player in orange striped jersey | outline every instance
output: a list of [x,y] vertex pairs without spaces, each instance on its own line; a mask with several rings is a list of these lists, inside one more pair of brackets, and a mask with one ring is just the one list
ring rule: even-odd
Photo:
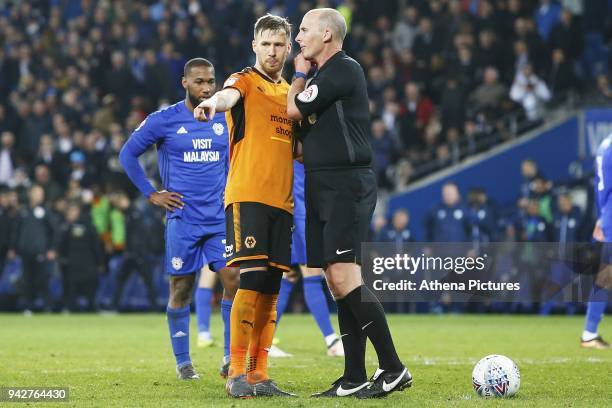
[[[283,67],[291,48],[290,26],[287,20],[279,16],[267,15],[257,20],[254,30],[253,50],[256,55],[256,64],[230,76],[226,81],[223,89],[201,103],[193,112],[198,121],[213,118],[216,111],[225,111],[230,133],[230,167],[225,195],[227,244],[226,249],[227,265],[240,266],[240,287],[234,300],[231,317],[230,367],[226,389],[230,396],[240,398],[259,396],[288,396],[292,394],[280,390],[268,376],[267,361],[276,323],[276,303],[283,271],[289,271],[293,202],[292,192],[293,176],[293,121],[287,117],[286,102],[289,85],[281,76]],[[246,362],[247,353],[249,357],[248,370]]]

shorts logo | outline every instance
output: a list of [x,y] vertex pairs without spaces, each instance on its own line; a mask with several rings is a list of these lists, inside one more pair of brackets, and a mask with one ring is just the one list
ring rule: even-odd
[[178,271],[179,270],[183,267],[183,262],[182,258],[178,257],[173,257],[171,261],[172,265],[173,268]]
[[212,127],[213,130],[216,135],[222,135],[224,130],[224,128],[223,124],[219,123],[215,123]]
[[247,236],[244,241],[245,245],[248,249],[251,249],[255,247],[256,243],[256,239],[252,236]]
[[233,245],[225,245],[225,252],[224,257],[227,258],[233,255]]
[[311,102],[317,98],[318,94],[318,88],[316,84],[310,86],[300,93],[297,97],[301,102],[307,103]]

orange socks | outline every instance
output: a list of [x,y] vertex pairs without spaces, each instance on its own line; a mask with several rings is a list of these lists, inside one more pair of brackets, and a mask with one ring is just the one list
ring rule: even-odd
[[273,339],[276,326],[276,306],[278,295],[266,294],[259,294],[255,308],[255,322],[253,330],[251,334],[252,340],[249,346],[249,365],[247,375],[247,379],[249,383],[257,383],[269,379],[268,372],[268,351],[272,344]]
[[256,306],[258,299],[262,296],[259,292],[243,289],[238,289],[233,303],[230,320],[231,331],[230,336],[230,362],[229,377],[235,377],[246,374],[246,357],[253,330],[255,326]]

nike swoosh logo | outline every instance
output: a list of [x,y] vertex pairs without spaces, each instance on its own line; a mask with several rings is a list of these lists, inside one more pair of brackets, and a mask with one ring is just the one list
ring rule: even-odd
[[396,387],[403,377],[407,371],[406,367],[402,372],[392,383],[388,384],[384,380],[382,386],[382,387],[385,392],[389,392],[390,391],[394,388]]
[[339,386],[336,391],[337,396],[342,397],[348,396],[351,395],[365,387],[370,383],[366,382],[357,387],[350,389],[346,389],[342,388],[342,385]]
[[374,322],[372,321],[370,321],[370,322],[363,326],[362,329],[363,330],[364,330],[370,325]]
[[342,251],[338,249],[337,248],[336,253],[337,255],[341,255],[345,253],[351,252],[352,250],[353,249],[343,250]]

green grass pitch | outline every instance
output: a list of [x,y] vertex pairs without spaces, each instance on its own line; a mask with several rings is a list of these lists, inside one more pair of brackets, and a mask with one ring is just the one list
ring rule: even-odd
[[[271,359],[270,373],[281,386],[298,394],[299,398],[279,399],[230,400],[225,394],[222,380],[217,373],[223,349],[218,345],[204,350],[195,348],[195,318],[192,314],[192,358],[202,377],[200,381],[180,382],[175,379],[174,368],[164,314],[132,315],[36,315],[30,317],[2,314],[0,318],[0,386],[36,387],[47,386],[69,386],[71,400],[66,403],[35,403],[31,406],[170,407],[251,406],[330,407],[383,406],[486,406],[581,407],[612,406],[612,351],[583,350],[578,347],[578,339],[582,329],[583,317],[492,316],[449,315],[445,316],[389,316],[389,321],[400,356],[412,372],[415,381],[412,388],[379,401],[360,401],[353,399],[312,400],[307,397],[313,392],[324,389],[342,373],[342,359],[327,357],[320,333],[310,315],[285,315],[279,328],[280,347],[295,355],[288,359]],[[492,353],[508,355],[518,363],[522,377],[521,389],[515,398],[504,400],[483,400],[471,390],[471,371],[477,359]],[[212,330],[219,344],[222,326],[217,313],[212,319]],[[368,373],[372,374],[377,365],[372,346],[368,345]],[[601,332],[612,339],[612,319],[602,321]]]

